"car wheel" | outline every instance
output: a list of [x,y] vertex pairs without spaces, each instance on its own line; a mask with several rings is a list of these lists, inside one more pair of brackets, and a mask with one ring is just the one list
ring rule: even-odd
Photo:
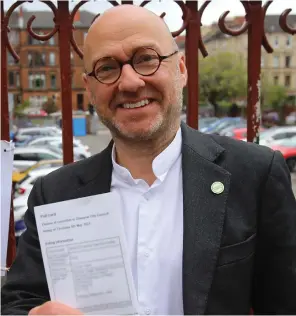
[[296,164],[296,157],[291,157],[293,158],[288,158],[286,161],[287,164],[290,171],[291,172],[293,172],[295,170]]

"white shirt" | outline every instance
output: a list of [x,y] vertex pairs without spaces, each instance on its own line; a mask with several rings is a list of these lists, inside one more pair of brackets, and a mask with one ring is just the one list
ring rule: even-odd
[[151,187],[143,179],[133,179],[129,171],[125,168],[117,164],[114,158],[115,154],[114,147],[112,153],[113,168],[111,190],[119,193],[122,200],[122,214],[127,243],[128,252],[132,268],[132,273],[139,303],[141,309],[140,313],[157,315],[183,314],[182,281],[183,228],[183,197],[182,180],[181,149],[182,143],[181,130],[180,128],[171,144],[153,160],[152,169],[157,178]]

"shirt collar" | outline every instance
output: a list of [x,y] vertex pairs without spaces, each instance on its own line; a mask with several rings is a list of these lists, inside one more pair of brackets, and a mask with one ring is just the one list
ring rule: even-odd
[[[164,180],[168,172],[172,167],[175,163],[181,154],[182,140],[182,133],[180,127],[173,140],[165,150],[164,150],[153,160],[152,164],[152,168],[155,175],[161,182]],[[115,144],[113,144],[112,153],[111,158],[112,156],[113,172],[124,181],[136,184],[142,180],[138,179],[133,179],[131,174],[128,169],[121,166],[116,162],[115,157]]]

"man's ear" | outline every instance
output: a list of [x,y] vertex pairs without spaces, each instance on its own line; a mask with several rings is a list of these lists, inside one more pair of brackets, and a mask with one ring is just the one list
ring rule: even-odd
[[188,76],[187,70],[185,57],[184,53],[180,53],[179,62],[179,69],[181,76],[183,80],[183,86],[184,88],[187,84]]
[[84,86],[86,90],[90,103],[94,105],[95,104],[95,100],[93,100],[93,94],[91,92],[90,88],[90,84],[88,76],[84,73],[83,75],[82,73],[82,77],[84,85]]

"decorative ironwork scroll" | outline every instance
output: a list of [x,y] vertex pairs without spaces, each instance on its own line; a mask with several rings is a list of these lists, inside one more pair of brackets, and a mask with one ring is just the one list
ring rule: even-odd
[[68,1],[58,1],[58,8],[51,1],[43,0],[41,2],[47,5],[53,13],[53,17],[54,27],[52,31],[47,34],[43,35],[38,34],[33,31],[32,25],[35,18],[34,14],[28,21],[27,26],[28,33],[34,38],[40,41],[46,41],[53,37],[57,32],[59,35],[59,50],[61,70],[61,94],[62,106],[63,146],[63,155],[64,165],[73,162],[73,143],[72,110],[71,76],[71,64],[70,51],[72,31],[72,21],[70,20],[69,7]]
[[287,9],[281,14],[280,18],[279,23],[284,32],[288,33],[292,35],[296,34],[296,28],[293,29],[293,28],[288,25],[287,18],[289,14],[292,10],[293,9]]
[[2,29],[3,33],[4,31],[5,40],[7,47],[11,55],[12,55],[16,62],[18,62],[20,58],[13,48],[12,47],[8,37],[8,32],[10,32],[9,23],[10,18],[13,12],[21,5],[26,2],[32,2],[32,0],[28,1],[18,1],[13,4],[9,9],[6,14],[2,19],[1,25]]
[[54,15],[53,19],[54,25],[54,29],[49,33],[44,35],[40,35],[34,32],[32,28],[32,24],[36,17],[34,15],[28,20],[27,27],[28,33],[34,38],[40,41],[46,41],[53,37],[55,33],[57,33],[59,30],[59,24],[55,22],[57,22],[57,9],[54,4],[50,1],[44,0],[46,1],[40,1],[42,2],[48,6],[52,11]]
[[269,43],[264,30],[264,22],[267,10],[272,1],[267,1],[265,5],[262,7],[262,1],[255,1],[251,2],[247,1],[241,1],[241,2],[245,9],[246,14],[244,23],[239,30],[231,30],[226,24],[226,18],[229,13],[229,11],[224,12],[219,19],[219,23],[218,24],[221,31],[225,34],[232,36],[238,36],[248,31],[248,85],[247,92],[248,96],[247,113],[247,124],[248,128],[247,135],[247,140],[253,142],[259,143],[259,134],[261,119],[261,83],[260,79],[261,71],[261,46],[263,46],[268,53],[272,53],[273,50]]

